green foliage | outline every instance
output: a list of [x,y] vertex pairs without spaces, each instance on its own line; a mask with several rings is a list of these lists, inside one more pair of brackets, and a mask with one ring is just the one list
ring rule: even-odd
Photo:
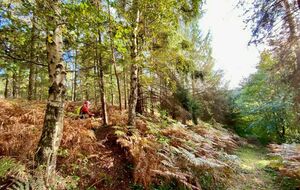
[[214,177],[210,172],[204,171],[198,178],[200,184],[202,184],[202,189],[205,190],[224,190],[227,188],[223,185],[225,184],[220,183],[216,183],[214,179]]
[[278,179],[280,186],[282,190],[297,190],[299,188],[300,180],[298,179],[291,178],[289,177],[284,176],[282,177],[278,177]]
[[117,130],[115,131],[115,135],[120,136],[124,136],[126,133],[123,132],[125,131]]
[[191,96],[191,95],[187,89],[180,87],[179,87],[175,93],[174,95],[177,100],[179,101],[183,108],[191,113],[193,122],[196,124],[198,124],[197,118],[198,119],[201,113],[201,106],[199,102]]
[[59,154],[57,155],[65,158],[69,156],[69,152],[68,149],[63,149],[61,148],[59,149],[57,154]]
[[15,169],[16,165],[17,167],[17,162],[16,164],[15,160],[12,159],[7,157],[4,157],[0,159],[0,178],[5,177],[8,172],[14,169]]
[[283,142],[286,140],[286,136],[292,131],[292,126],[294,115],[292,108],[293,104],[293,94],[287,85],[281,82],[279,74],[272,71],[276,62],[269,53],[265,52],[261,54],[261,61],[258,67],[258,71],[249,78],[248,80],[244,82],[241,90],[235,92],[234,97],[234,107],[233,111],[236,118],[236,131],[242,135],[253,135],[265,143],[272,141],[279,142]]
[[277,183],[281,190],[297,190],[299,188],[300,180],[295,178],[293,178],[286,176],[280,175],[278,171],[274,170],[273,167],[266,167],[265,170],[267,173],[273,177],[275,182]]
[[7,189],[8,190],[29,190],[31,189],[30,184],[29,182],[24,183],[22,182],[17,181],[12,185],[13,186]]
[[144,189],[143,185],[139,184],[134,183],[136,184],[131,184],[130,187],[131,190],[144,190]]

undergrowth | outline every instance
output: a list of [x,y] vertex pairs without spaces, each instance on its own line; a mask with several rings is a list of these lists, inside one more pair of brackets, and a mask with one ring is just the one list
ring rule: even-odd
[[[170,189],[189,189],[218,190],[231,188],[236,174],[240,172],[238,156],[233,155],[237,147],[247,142],[217,123],[211,124],[201,122],[197,125],[186,126],[166,116],[146,116],[139,115],[135,126],[126,126],[126,112],[110,108],[109,113],[112,127],[102,128],[100,119],[92,119],[80,120],[67,112],[74,110],[74,105],[66,106],[66,111],[64,123],[64,134],[58,154],[57,171],[57,179],[61,189],[150,189],[165,190]],[[0,185],[6,185],[14,179],[14,185],[27,184],[33,185],[38,184],[36,176],[40,176],[33,168],[34,153],[41,133],[44,115],[45,104],[41,102],[28,102],[16,101],[12,102],[0,100],[2,107],[0,111],[0,157]],[[287,187],[293,187],[294,181],[286,178],[282,183]]]
[[[66,108],[66,116],[64,120],[64,132],[58,156],[57,170],[65,183],[65,189],[116,189],[142,188],[148,189],[153,188],[172,188],[174,184],[185,189],[219,189],[230,186],[230,180],[234,175],[236,167],[236,159],[229,154],[242,142],[240,138],[216,123],[212,125],[202,122],[194,126],[187,126],[165,116],[147,117],[139,115],[135,127],[126,126],[126,112],[115,111],[113,107],[109,109],[112,128],[99,128],[102,121],[90,119],[80,120],[67,112],[75,109],[76,105],[68,104]],[[17,157],[19,162],[27,168],[33,167],[34,154],[41,132],[44,114],[45,104],[41,102],[27,102],[17,101],[11,102],[1,101],[3,109],[0,110],[1,119],[0,154],[11,157]],[[27,172],[28,179],[33,177],[32,172]],[[124,154],[116,146],[123,148]],[[121,175],[127,178],[116,179]],[[133,178],[132,183],[130,179],[131,174]],[[96,129],[96,133],[92,129]]]
[[272,160],[269,166],[277,175],[277,179],[276,179],[280,185],[281,189],[286,190],[295,190],[300,189],[300,145],[295,143],[293,144],[284,144],[280,145],[272,144],[268,146],[270,151],[271,151],[271,154],[269,154],[272,158]]
[[217,123],[213,126],[206,123],[201,123],[195,126],[187,126],[169,118],[152,118],[140,116],[135,128],[124,126],[115,126],[115,133],[118,137],[117,142],[127,150],[129,156],[134,164],[133,174],[135,183],[140,184],[147,188],[162,189],[172,189],[172,185],[176,184],[178,189],[181,185],[183,189],[224,189],[230,185],[230,180],[234,175],[234,171],[236,167],[236,157],[230,156],[230,153],[237,147],[239,143],[244,143],[240,138],[223,128]]
[[[58,152],[57,165],[58,179],[56,180],[65,185],[62,189],[89,189],[102,187],[106,189],[115,189],[119,186],[124,186],[130,178],[130,176],[125,176],[129,179],[123,180],[113,181],[111,176],[120,174],[116,172],[118,163],[114,163],[117,159],[120,154],[111,152],[110,147],[106,148],[104,144],[105,136],[98,142],[96,135],[92,129],[98,129],[101,125],[101,120],[97,119],[88,119],[82,120],[73,117],[69,117],[68,111],[72,111],[72,105],[67,104],[65,109],[64,128],[63,136],[60,148]],[[5,179],[1,181],[0,185],[4,185],[11,183],[10,179],[20,181],[25,183],[29,182],[34,184],[35,170],[33,169],[35,152],[41,133],[44,116],[45,103],[36,101],[30,102],[19,100],[8,101],[0,99],[0,103],[2,107],[0,111],[0,156],[4,156],[21,164],[26,170],[26,177],[33,180],[22,179],[16,178],[15,175],[5,175]],[[112,117],[112,122],[116,122],[117,117]],[[3,168],[2,173],[8,173]],[[122,113],[117,116],[122,118]],[[107,176],[100,175],[104,173]],[[112,109],[108,111],[114,112]],[[123,117],[120,121],[124,121]],[[115,167],[110,167],[115,164]],[[110,133],[109,131],[104,133]]]

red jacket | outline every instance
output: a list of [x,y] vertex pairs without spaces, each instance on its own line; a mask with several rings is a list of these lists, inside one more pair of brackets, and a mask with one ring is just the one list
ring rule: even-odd
[[89,110],[88,106],[85,104],[81,107],[80,112],[80,114],[88,114],[90,116],[94,115],[89,111]]

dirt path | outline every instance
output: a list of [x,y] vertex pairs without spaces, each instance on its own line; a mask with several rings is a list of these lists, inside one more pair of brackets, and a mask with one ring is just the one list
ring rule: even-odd
[[127,161],[126,156],[120,146],[116,144],[116,138],[114,134],[114,130],[110,127],[102,127],[97,129],[95,133],[98,142],[103,145],[100,151],[102,156],[98,160],[98,166],[101,166],[102,172],[104,172],[99,175],[103,175],[101,180],[92,185],[98,189],[113,190],[111,189],[125,190],[130,189],[130,185],[132,184],[132,177],[130,169],[131,164]]
[[[74,179],[78,178],[78,183],[75,189],[98,190],[129,190],[133,183],[132,174],[132,164],[128,160],[123,149],[116,143],[116,137],[114,134],[114,130],[110,127],[99,127],[95,131],[90,130],[90,133],[94,135],[95,139],[93,143],[98,146],[87,146],[87,150],[92,147],[94,153],[86,157],[83,156],[78,158],[76,163],[68,165],[69,171],[68,175],[72,176]],[[58,163],[58,168],[62,168],[63,166]]]
[[266,166],[271,162],[267,159],[266,153],[267,155],[267,150],[263,147],[259,147],[250,145],[252,146],[241,147],[235,152],[240,159],[241,175],[236,181],[233,190],[278,190],[280,189],[277,184],[276,186],[275,179],[276,176],[266,170]]

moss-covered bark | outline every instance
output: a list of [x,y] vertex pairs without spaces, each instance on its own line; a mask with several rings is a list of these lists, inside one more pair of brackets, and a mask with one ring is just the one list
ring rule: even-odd
[[42,166],[43,169],[45,169],[44,173],[45,185],[49,187],[54,182],[56,162],[57,152],[60,145],[61,140],[63,131],[63,127],[65,88],[65,82],[66,74],[65,67],[63,63],[62,54],[62,48],[63,44],[62,37],[62,27],[59,21],[61,12],[60,7],[60,1],[56,0],[49,0],[45,3],[40,2],[39,7],[44,11],[50,11],[46,15],[45,19],[47,23],[47,44],[46,42],[47,54],[48,68],[50,84],[49,91],[47,107],[46,109],[42,134],[38,146],[36,157],[36,161],[38,166]]
[[136,15],[136,25],[133,31],[133,42],[132,47],[133,53],[132,51],[131,57],[133,62],[131,66],[130,81],[130,90],[128,107],[128,125],[135,125],[136,107],[138,95],[138,67],[137,63],[138,55],[138,42],[137,42],[139,26],[140,18],[140,12],[137,8]]

